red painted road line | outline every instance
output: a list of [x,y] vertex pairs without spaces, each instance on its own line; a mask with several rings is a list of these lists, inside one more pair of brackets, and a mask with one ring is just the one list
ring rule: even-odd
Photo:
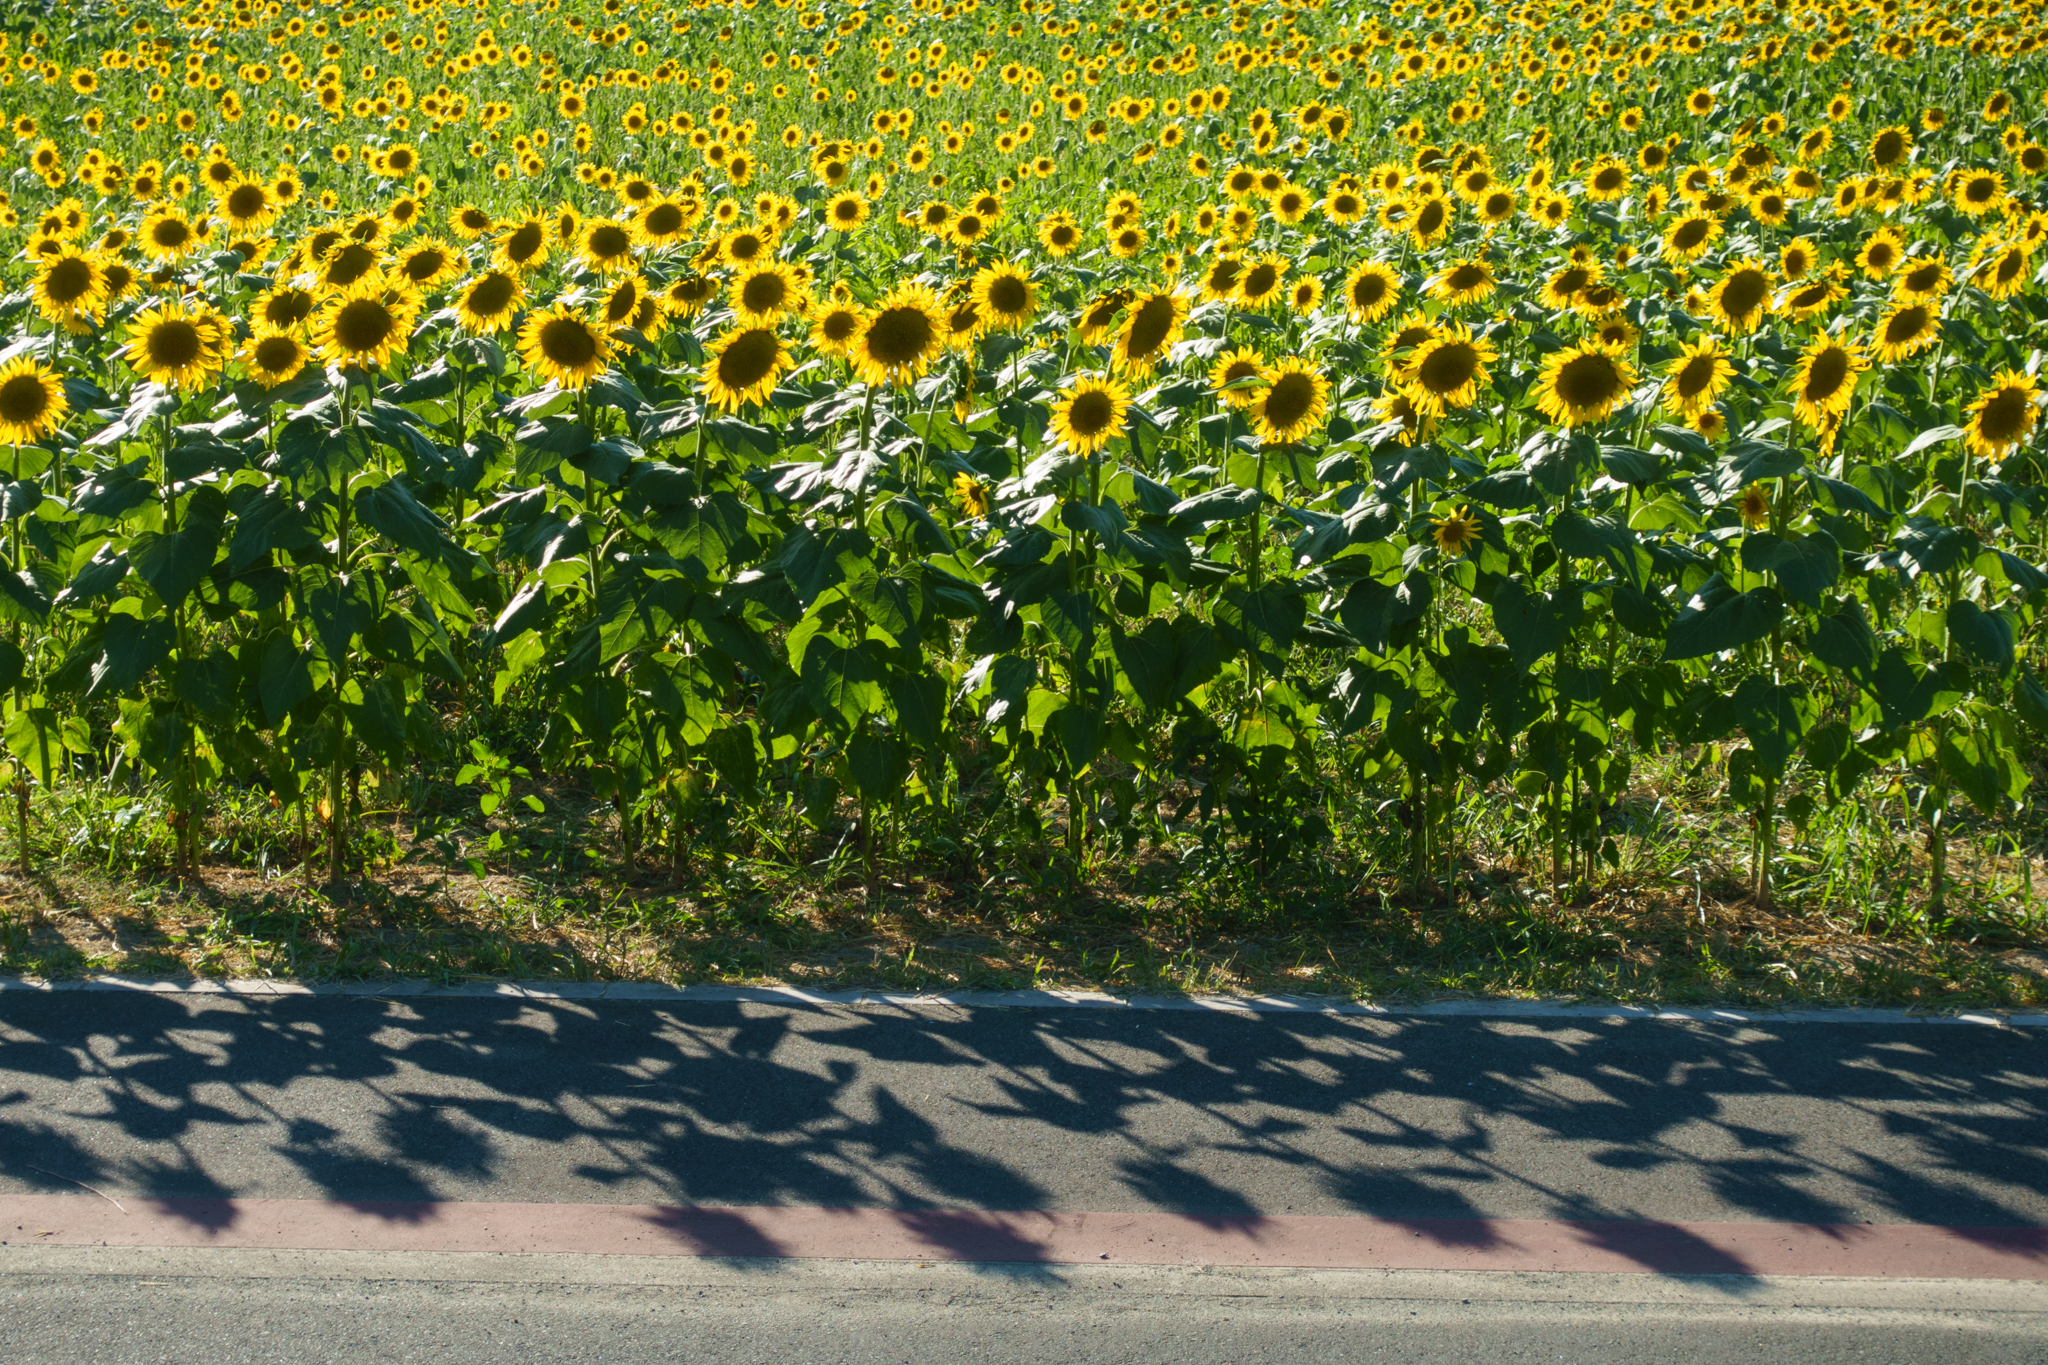
[[122,1206],[87,1195],[0,1195],[0,1243],[28,1245],[603,1254],[1374,1269],[1407,1269],[2048,1280],[2048,1228],[1967,1228],[1880,1224],[1684,1223],[1518,1219],[1390,1219],[1320,1216],[1190,1216],[1156,1212],[1072,1213],[458,1202],[361,1203],[262,1199],[122,1200]]

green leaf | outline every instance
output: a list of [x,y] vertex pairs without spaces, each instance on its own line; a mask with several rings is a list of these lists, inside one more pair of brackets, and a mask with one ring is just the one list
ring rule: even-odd
[[45,788],[51,787],[64,749],[62,741],[62,723],[54,710],[43,706],[28,706],[14,712],[6,721],[4,735],[8,748],[32,779]]
[[194,492],[186,504],[182,529],[170,534],[139,532],[130,546],[131,566],[148,583],[168,609],[175,610],[213,567],[228,506],[225,497],[209,484]]
[[1841,569],[1840,547],[1828,532],[1817,530],[1802,537],[1784,538],[1768,532],[1753,533],[1744,540],[1741,553],[1744,567],[1752,572],[1772,572],[1785,597],[1816,610],[1822,605],[1823,594],[1839,580]]
[[852,738],[845,751],[845,769],[854,789],[866,803],[890,803],[909,774],[910,758],[908,746],[897,736],[863,731]]
[[1734,713],[1756,755],[1757,762],[1775,779],[1782,778],[1791,758],[1813,717],[1807,689],[1797,684],[1781,685],[1762,674],[1752,674],[1739,684],[1733,696]]
[[1522,574],[1505,578],[1496,588],[1490,603],[1495,624],[1518,669],[1526,670],[1561,646],[1583,616],[1583,590],[1575,583],[1553,594],[1531,588]]
[[2002,672],[2012,667],[2015,659],[2015,638],[2012,624],[2002,613],[1985,611],[1967,599],[1958,599],[1950,604],[1946,614],[1947,627],[1951,637],[1964,652]]
[[281,631],[272,635],[265,646],[260,665],[258,691],[266,721],[273,729],[296,706],[313,696],[315,689],[307,653],[299,647],[288,632]]
[[1769,636],[1784,618],[1784,604],[1775,590],[1766,587],[1736,594],[1718,572],[1707,581],[1673,622],[1666,636],[1665,661],[1676,661],[1721,653]]
[[705,756],[723,779],[743,793],[752,793],[758,783],[759,769],[758,736],[755,727],[750,721],[721,728],[709,734],[702,745]]
[[947,689],[945,681],[934,673],[921,671],[915,674],[907,674],[891,670],[886,681],[886,691],[895,714],[898,728],[916,743],[928,749],[938,745],[945,722]]
[[1276,673],[1284,668],[1291,648],[1300,634],[1307,617],[1307,604],[1304,597],[1265,586],[1253,592],[1236,584],[1225,589],[1212,614],[1223,641],[1229,648],[1254,652]]
[[800,677],[805,695],[819,715],[836,721],[850,729],[864,716],[882,709],[884,698],[881,683],[882,672],[863,641],[849,644],[829,632],[814,639],[804,654]]
[[1830,668],[1866,684],[1874,677],[1879,657],[1878,643],[1858,601],[1850,598],[1835,612],[1821,619],[1807,641],[1807,646],[1812,655]]
[[2015,684],[2013,698],[2014,708],[2024,722],[2039,733],[2048,737],[2048,691],[2031,670],[2022,671]]
[[103,656],[93,669],[89,695],[132,692],[142,679],[168,656],[175,642],[175,629],[168,620],[157,616],[145,622],[123,612],[109,616],[102,635]]
[[1127,634],[1120,628],[1112,629],[1112,648],[1119,665],[1139,700],[1149,711],[1165,711],[1178,702],[1174,663],[1174,634],[1171,622],[1155,617],[1136,635]]

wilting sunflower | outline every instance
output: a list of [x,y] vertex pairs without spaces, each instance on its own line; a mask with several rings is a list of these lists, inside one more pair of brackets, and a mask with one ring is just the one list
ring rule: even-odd
[[130,367],[143,377],[159,384],[185,389],[200,389],[226,364],[229,329],[211,312],[200,310],[188,312],[182,303],[175,301],[147,310],[135,317],[128,326],[128,341],[122,353]]
[[1112,365],[1136,375],[1149,374],[1170,347],[1178,340],[1189,311],[1188,301],[1174,290],[1166,289],[1139,294],[1130,304],[1112,352]]
[[462,330],[481,335],[502,332],[511,326],[524,300],[524,289],[519,275],[515,271],[499,269],[485,272],[458,286],[454,292],[453,307]]
[[1430,517],[1431,538],[1442,552],[1453,555],[1462,555],[1479,540],[1479,522],[1466,505],[1459,505],[1448,513]]
[[266,388],[275,388],[289,381],[300,373],[311,358],[311,352],[297,337],[287,332],[268,332],[255,335],[245,344],[240,353],[249,377]]
[[1390,267],[1375,261],[1367,261],[1355,268],[1344,284],[1344,298],[1346,310],[1353,319],[1362,324],[1372,324],[1399,304],[1401,292],[1400,279]]
[[1027,324],[1036,310],[1036,291],[1027,271],[1009,263],[999,262],[979,270],[972,282],[973,299],[986,326],[1013,331]]
[[1968,421],[1965,431],[1966,446],[1973,455],[1990,462],[1999,462],[2030,436],[2037,422],[2040,388],[2035,379],[2021,371],[2003,369],[1994,376],[1992,383],[1967,408]]
[[1272,363],[1268,370],[1267,387],[1258,391],[1246,414],[1264,444],[1273,445],[1300,440],[1320,425],[1325,413],[1330,389],[1329,380],[1300,357],[1289,356]]
[[789,354],[772,326],[755,325],[728,329],[710,349],[704,365],[701,388],[708,402],[729,413],[747,403],[764,401],[787,366]]
[[364,279],[326,300],[313,320],[312,340],[320,356],[334,363],[377,369],[388,365],[393,356],[405,353],[420,304],[419,295],[400,281],[391,281],[379,274]]
[[89,253],[67,246],[57,253],[43,258],[31,286],[31,293],[40,314],[51,321],[68,322],[75,318],[96,316],[106,303],[107,289],[102,259],[95,253]]
[[1806,426],[1825,431],[1832,429],[1846,414],[1859,379],[1869,363],[1859,344],[1822,335],[1810,343],[1802,353],[1792,384],[1796,415]]
[[1753,331],[1768,311],[1771,303],[1771,277],[1761,262],[1753,259],[1744,259],[1731,268],[1713,287],[1708,297],[1708,312],[1733,334],[1745,334]]
[[948,329],[947,311],[929,287],[912,281],[898,284],[871,312],[849,351],[861,380],[871,385],[906,383],[919,376],[944,349]]
[[1258,397],[1256,385],[1232,389],[1231,385],[1247,380],[1256,380],[1261,387],[1269,378],[1265,360],[1255,349],[1239,348],[1222,354],[1210,368],[1209,379],[1219,401],[1230,407],[1249,407]]
[[1124,430],[1131,395],[1122,383],[1109,377],[1083,375],[1070,387],[1063,390],[1052,411],[1050,433],[1065,442],[1072,454],[1083,455],[1093,453]]
[[1471,406],[1480,391],[1491,382],[1487,366],[1497,355],[1489,341],[1472,335],[1462,323],[1451,323],[1434,328],[1428,339],[1417,346],[1410,359],[1409,378],[1404,386],[1418,411],[1431,418],[1453,409]]
[[1486,260],[1474,258],[1455,262],[1429,282],[1425,290],[1430,296],[1453,307],[1481,301],[1494,291],[1497,281]]
[[1595,341],[1556,351],[1546,359],[1537,386],[1538,408],[1554,422],[1573,427],[1605,420],[1629,393],[1637,378],[1622,346]]
[[847,356],[865,321],[863,311],[849,300],[830,299],[815,306],[811,314],[810,342],[814,350],[826,355]]
[[0,443],[19,445],[36,442],[61,423],[69,409],[62,382],[55,373],[27,356],[20,356],[0,365]]
[[807,305],[801,286],[789,268],[775,261],[752,266],[736,275],[728,291],[728,302],[742,321],[750,325],[771,325],[787,312],[802,312]]
[[604,371],[610,361],[612,343],[605,329],[569,306],[559,305],[529,315],[519,334],[518,349],[528,369],[566,389],[577,390]]
[[1734,367],[1718,336],[1703,333],[1699,340],[1688,346],[1663,369],[1667,378],[1663,393],[1666,404],[1683,418],[1689,420],[1714,403],[1733,377]]
[[1938,305],[1930,302],[1896,304],[1879,323],[1872,337],[1872,349],[1879,362],[1890,364],[1909,358],[1933,344],[1939,335],[1940,325]]

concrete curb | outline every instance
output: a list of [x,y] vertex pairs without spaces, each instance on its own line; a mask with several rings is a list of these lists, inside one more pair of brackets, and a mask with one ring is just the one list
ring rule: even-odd
[[1488,1019],[1658,1021],[1737,1025],[1805,1023],[1898,1025],[1915,1024],[2048,1028],[2048,1013],[2002,1014],[1985,1011],[1940,1015],[1897,1009],[1835,1008],[1772,1010],[1665,1007],[1524,1000],[1453,1000],[1412,1004],[1371,1004],[1327,996],[1126,996],[1080,991],[957,992],[926,994],[865,990],[817,991],[785,986],[681,986],[636,982],[477,982],[446,986],[418,980],[318,983],[257,979],[162,979],[110,975],[50,982],[0,976],[0,995],[23,993],[124,992],[175,995],[274,997],[321,996],[408,1000],[502,998],[542,1000],[664,1002],[676,1004],[747,1003],[792,1006],[887,1006],[901,1008],[1006,1008],[1183,1011],[1255,1015],[1325,1015],[1390,1019],[1451,1017]]

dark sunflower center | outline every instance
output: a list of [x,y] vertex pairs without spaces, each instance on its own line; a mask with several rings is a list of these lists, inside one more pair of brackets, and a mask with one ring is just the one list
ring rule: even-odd
[[1722,290],[1721,303],[1724,314],[1730,318],[1746,318],[1761,306],[1768,294],[1768,279],[1763,272],[1752,269],[1740,269],[1729,276]]
[[1261,263],[1246,273],[1243,284],[1243,292],[1247,298],[1259,298],[1271,292],[1278,283],[1278,269],[1271,264]]
[[1473,263],[1466,263],[1455,268],[1447,278],[1446,282],[1449,288],[1457,292],[1465,292],[1491,282],[1490,273],[1484,265]]
[[263,211],[267,204],[267,197],[262,185],[245,184],[236,187],[227,197],[225,206],[230,216],[240,219],[253,217]]
[[1315,399],[1315,386],[1310,376],[1297,373],[1286,373],[1267,390],[1262,413],[1269,424],[1280,431],[1290,431],[1304,420],[1313,407]]
[[446,254],[436,248],[425,248],[408,257],[405,264],[405,275],[414,282],[424,282],[433,278],[445,268],[447,261]]
[[189,242],[191,235],[190,227],[180,219],[166,219],[153,225],[150,232],[151,241],[155,246],[165,249],[177,249]]
[[478,281],[469,292],[466,305],[472,313],[486,317],[497,315],[509,306],[516,293],[516,282],[512,277],[500,272],[492,272]]
[[375,350],[386,343],[396,330],[397,320],[381,299],[369,298],[348,301],[336,313],[332,333],[342,347],[350,352],[363,353]]
[[542,327],[539,338],[541,352],[545,359],[561,367],[573,369],[589,365],[598,352],[597,339],[587,325],[575,318],[555,318]]
[[1089,390],[1076,396],[1068,411],[1068,425],[1076,434],[1091,438],[1105,432],[1113,422],[1115,414],[1114,400],[1109,393],[1098,390]]
[[[1165,345],[1172,331],[1175,317],[1174,302],[1170,295],[1153,295],[1141,304],[1130,320],[1126,346],[1127,354],[1134,357],[1149,356]],[[1246,289],[1247,296],[1253,295],[1249,278]]]
[[586,240],[586,244],[592,256],[599,260],[613,260],[629,252],[632,238],[621,228],[612,224],[601,224],[591,230]]
[[288,336],[274,335],[260,339],[254,350],[254,358],[260,368],[273,373],[289,369],[300,361],[301,351],[297,341]]
[[1014,276],[997,276],[991,283],[987,292],[988,301],[993,310],[1006,316],[1013,316],[1020,313],[1029,305],[1029,291],[1025,281]]
[[50,396],[41,379],[33,374],[18,374],[0,385],[0,421],[19,426],[31,425],[41,420],[51,407]]
[[1676,388],[1681,397],[1690,399],[1710,389],[1714,380],[1716,368],[1714,357],[1701,355],[1690,358],[1676,375]]
[[2024,434],[2029,406],[2027,394],[2022,388],[2008,386],[1997,391],[1982,409],[1978,421],[1978,430],[1982,437],[1990,442],[2003,445],[2015,442]]
[[1385,297],[1387,290],[1387,282],[1384,277],[1374,274],[1369,274],[1359,278],[1352,287],[1351,295],[1353,302],[1362,308],[1368,308],[1376,304]]
[[1818,354],[1812,362],[1804,388],[1804,394],[1810,401],[1823,402],[1831,398],[1842,388],[1849,369],[1849,356],[1841,347],[1831,346]]
[[1673,246],[1680,250],[1690,250],[1703,243],[1710,230],[1710,225],[1707,220],[1696,218],[1688,218],[1676,227],[1671,238]]
[[199,330],[192,322],[182,319],[165,319],[151,328],[145,338],[145,350],[153,365],[170,368],[181,368],[191,365],[200,358],[204,347],[204,339]]
[[866,349],[875,360],[886,366],[895,367],[913,364],[923,358],[933,342],[932,320],[922,309],[911,307],[895,307],[882,310],[875,318],[868,331]]
[[505,244],[506,258],[516,264],[523,263],[533,258],[544,244],[545,230],[539,223],[528,222],[522,225],[507,238]]
[[1604,354],[1595,353],[1575,357],[1561,368],[1556,378],[1556,393],[1573,409],[1596,409],[1610,403],[1621,388],[1620,377],[1612,358]]
[[52,266],[46,277],[44,288],[49,300],[59,304],[70,304],[90,293],[94,284],[94,273],[90,262],[76,256],[62,258]]
[[1886,320],[1882,337],[1886,343],[1895,345],[1907,343],[1917,339],[1928,324],[1929,311],[1925,306],[1917,305],[1902,309]]
[[766,328],[754,328],[742,333],[724,349],[717,361],[717,377],[727,389],[739,392],[750,390],[773,373],[780,353],[779,343],[774,333]]
[[740,300],[744,310],[758,314],[781,308],[787,299],[789,292],[788,284],[779,273],[769,271],[748,278],[742,286]]
[[850,310],[841,309],[827,314],[821,323],[821,332],[826,339],[835,343],[842,343],[853,334],[858,324],[858,316]]
[[1479,356],[1473,347],[1463,342],[1451,342],[1433,349],[1424,359],[1418,370],[1419,381],[1433,393],[1440,394],[1455,392],[1471,382],[1476,374]]

